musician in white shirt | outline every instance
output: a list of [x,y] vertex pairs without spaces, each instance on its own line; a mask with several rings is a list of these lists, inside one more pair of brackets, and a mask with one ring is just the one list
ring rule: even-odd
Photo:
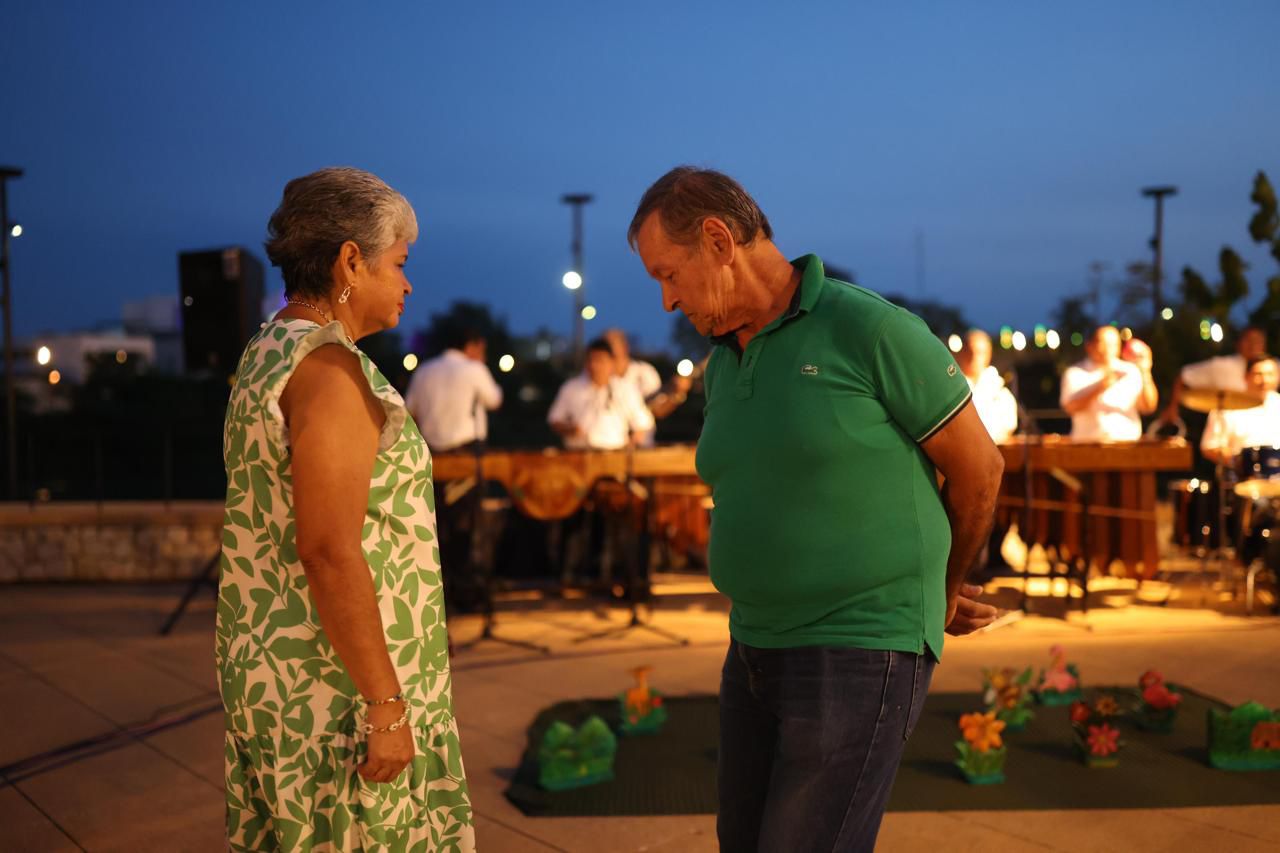
[[1132,362],[1121,358],[1121,335],[1114,326],[1099,326],[1086,345],[1086,359],[1067,369],[1062,378],[1060,400],[1062,408],[1072,417],[1071,439],[1083,441],[1136,441],[1143,435],[1140,416],[1154,413],[1158,402],[1158,393],[1151,375],[1151,351],[1144,343],[1131,341]]
[[486,342],[483,336],[473,331],[459,332],[442,354],[426,362],[415,371],[405,398],[406,407],[413,417],[429,448],[434,453],[445,452],[484,442],[487,436],[487,411],[497,410],[502,402],[502,392],[485,363]]
[[619,449],[635,443],[645,432],[653,429],[654,420],[635,386],[615,376],[615,360],[609,342],[598,338],[587,347],[586,366],[583,373],[566,381],[559,391],[548,413],[548,421],[570,449]]
[[1245,447],[1280,447],[1280,395],[1276,392],[1280,383],[1280,368],[1271,356],[1262,356],[1250,360],[1246,374],[1247,390],[1264,402],[1254,408],[1210,412],[1201,440],[1201,452],[1211,461],[1231,464]]
[[1185,365],[1180,372],[1173,388],[1169,403],[1162,415],[1165,420],[1173,421],[1179,416],[1178,407],[1184,388],[1239,391],[1245,391],[1247,387],[1245,375],[1248,364],[1252,361],[1266,356],[1267,342],[1265,331],[1255,326],[1248,326],[1241,332],[1237,341],[1235,354],[1220,356]]
[[[691,385],[691,379],[679,375],[673,376],[665,389],[659,373],[652,364],[631,357],[629,343],[625,334],[620,328],[610,328],[603,333],[602,338],[609,343],[615,360],[615,375],[621,380],[634,386],[655,420],[664,418],[676,410],[685,400]],[[637,445],[642,446],[652,446],[655,431],[651,428],[637,436]]]
[[990,337],[984,331],[973,329],[966,334],[962,348],[956,355],[956,360],[972,391],[972,399],[979,416],[992,439],[997,443],[1007,441],[1017,429],[1018,414],[1016,401],[997,369],[991,365],[992,345]]

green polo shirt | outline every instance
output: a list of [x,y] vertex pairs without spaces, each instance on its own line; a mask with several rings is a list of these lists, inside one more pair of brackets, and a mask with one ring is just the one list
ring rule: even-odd
[[951,537],[933,466],[919,445],[963,409],[970,397],[969,386],[950,353],[919,318],[863,288],[826,277],[820,260],[811,254],[793,263],[804,274],[791,307],[739,351],[735,338],[718,340],[705,372],[705,422],[697,450],[697,471],[713,491],[709,556],[711,580],[731,601],[730,633],[744,644],[768,648],[826,645],[922,652],[926,644],[936,657],[942,652],[945,611],[945,577]]

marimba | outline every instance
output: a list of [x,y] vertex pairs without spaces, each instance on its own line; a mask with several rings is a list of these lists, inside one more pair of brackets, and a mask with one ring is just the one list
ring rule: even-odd
[[[1029,527],[1030,543],[1056,547],[1060,558],[1068,561],[1080,556],[1086,540],[1089,561],[1104,570],[1114,561],[1121,561],[1128,576],[1152,578],[1157,570],[1159,547],[1156,523],[1156,472],[1187,470],[1192,466],[1192,448],[1181,438],[1123,443],[1074,442],[1058,435],[1024,439],[1019,437],[1000,446],[1006,467],[997,509],[1003,519],[1016,519],[1021,527]],[[1024,471],[1029,464],[1031,473],[1031,516],[1029,525],[1021,524],[1026,503]],[[1085,495],[1075,491],[1069,481],[1074,479],[1084,487]],[[1020,530],[1026,540],[1028,531]]]

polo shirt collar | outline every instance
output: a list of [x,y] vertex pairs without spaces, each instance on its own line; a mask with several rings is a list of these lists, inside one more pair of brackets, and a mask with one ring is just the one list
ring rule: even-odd
[[[809,254],[791,261],[792,265],[801,271],[802,278],[792,297],[787,309],[762,329],[760,334],[767,334],[802,313],[808,313],[816,305],[825,280],[825,270],[819,257],[814,254]],[[711,342],[716,345],[728,346],[735,351],[739,350],[736,334],[731,332],[724,335],[710,337]]]

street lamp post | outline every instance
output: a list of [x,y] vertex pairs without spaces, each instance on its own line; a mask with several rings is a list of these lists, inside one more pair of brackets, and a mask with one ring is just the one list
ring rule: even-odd
[[572,207],[572,240],[571,247],[573,259],[573,272],[577,272],[579,284],[574,289],[573,342],[573,356],[576,364],[581,362],[584,342],[584,324],[583,309],[585,305],[585,278],[583,274],[583,207],[593,200],[593,195],[584,193],[571,193],[562,195],[561,201]]
[[1159,318],[1163,309],[1162,290],[1162,242],[1163,220],[1163,201],[1165,196],[1177,195],[1177,188],[1173,186],[1156,186],[1144,188],[1142,192],[1142,196],[1155,198],[1155,231],[1150,243],[1154,253],[1153,278],[1153,319]]
[[17,500],[16,408],[13,378],[12,320],[12,307],[10,281],[10,259],[9,244],[11,233],[7,207],[7,184],[9,179],[22,177],[23,171],[14,167],[0,166],[0,274],[0,305],[4,312],[3,335],[3,360],[6,412],[7,476],[8,484],[8,496],[10,500]]

